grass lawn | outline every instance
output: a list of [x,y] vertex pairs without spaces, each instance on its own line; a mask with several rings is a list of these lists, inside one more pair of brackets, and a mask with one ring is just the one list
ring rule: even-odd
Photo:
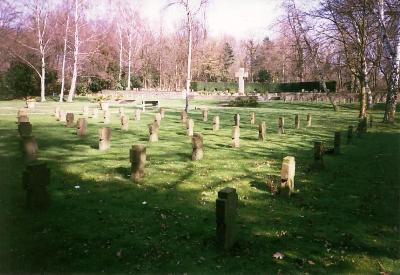
[[[130,128],[128,132],[121,131],[117,113],[119,105],[111,105],[112,148],[104,152],[97,150],[99,128],[103,126],[102,119],[89,119],[88,136],[81,138],[76,136],[75,129],[67,128],[52,116],[56,102],[37,103],[37,109],[29,116],[39,147],[39,158],[47,162],[51,170],[51,183],[48,189],[52,200],[50,208],[44,212],[27,210],[24,206],[25,195],[21,182],[24,163],[19,144],[16,121],[17,110],[25,104],[21,101],[0,101],[0,273],[38,272],[85,273],[185,273],[306,274],[378,274],[382,272],[400,275],[399,204],[400,127],[380,124],[383,106],[378,105],[373,112],[375,123],[362,138],[354,138],[354,144],[346,145],[345,133],[349,125],[357,125],[357,104],[346,104],[335,114],[327,103],[266,103],[257,108],[233,108],[221,107],[215,101],[193,101],[190,106],[209,106],[209,122],[203,122],[200,110],[191,110],[190,115],[195,121],[195,132],[202,133],[204,140],[204,160],[191,162],[191,140],[186,135],[180,117],[183,101],[164,101],[160,104],[168,110],[161,124],[159,143],[148,144],[148,123],[153,122],[155,110],[142,113],[142,121],[133,121],[133,106],[124,105],[125,110],[130,116]],[[215,246],[215,201],[219,190],[226,186],[235,187],[239,196],[237,243],[230,253],[219,252]],[[289,155],[296,156],[295,194],[290,198],[275,196],[268,191],[266,181],[279,181],[282,158]],[[334,131],[342,130],[342,154],[338,156],[328,155],[324,159],[326,166],[324,170],[310,172],[308,168],[313,158],[313,141],[322,140],[329,147],[333,146]],[[134,144],[147,144],[146,176],[140,184],[130,183],[129,148]],[[241,113],[241,147],[237,149],[230,148],[234,113]],[[62,103],[62,109],[77,111],[77,118],[87,102],[83,99],[73,104]],[[265,142],[258,142],[258,123],[261,119],[267,123],[267,138]],[[285,116],[286,134],[277,135],[278,116]],[[220,114],[221,131],[212,133],[212,117]],[[300,114],[302,128],[297,130],[293,127],[295,114]],[[311,113],[313,124],[309,129],[304,126],[307,113]],[[257,125],[250,125],[250,111],[256,111]],[[271,256],[276,252],[284,253],[284,258],[278,261]]]

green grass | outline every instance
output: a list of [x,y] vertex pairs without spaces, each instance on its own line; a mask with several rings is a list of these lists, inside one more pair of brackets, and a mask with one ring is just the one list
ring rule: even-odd
[[[66,128],[51,115],[57,102],[38,103],[37,109],[30,117],[39,146],[39,159],[46,161],[51,169],[51,184],[48,188],[52,200],[50,208],[45,212],[27,210],[24,206],[25,194],[20,180],[24,165],[16,129],[16,110],[24,105],[22,101],[2,101],[0,107],[0,273],[30,272],[93,273],[192,273],[343,274],[377,274],[382,271],[400,275],[399,230],[399,195],[400,127],[384,125],[378,122],[382,115],[381,105],[374,110],[375,124],[363,138],[355,138],[353,145],[346,145],[344,136],[341,156],[325,156],[326,169],[319,171],[308,171],[313,157],[312,147],[315,140],[323,140],[328,147],[333,145],[334,130],[346,131],[348,125],[356,125],[357,105],[346,104],[339,113],[332,113],[329,105],[322,103],[268,103],[256,108],[224,108],[214,101],[193,101],[191,106],[209,106],[209,122],[202,122],[200,111],[190,110],[190,116],[195,120],[195,130],[204,136],[204,160],[191,162],[191,140],[187,137],[179,116],[183,101],[161,101],[161,105],[167,109],[166,117],[161,124],[159,143],[148,144],[147,124],[154,120],[154,110],[144,113],[140,122],[133,121],[133,107],[125,104],[125,110],[130,116],[130,131],[121,132],[116,112],[119,106],[112,105],[112,144],[110,150],[103,152],[97,151],[97,130],[103,126],[102,120],[89,119],[89,135],[83,138],[76,137],[74,129]],[[239,196],[237,245],[228,253],[219,252],[215,246],[215,201],[218,190],[228,186],[236,188]],[[287,154],[296,157],[295,196],[287,198],[272,195],[266,187],[266,180],[279,180],[280,163]],[[139,184],[130,183],[129,150],[132,144],[147,144],[146,178]],[[230,147],[233,118],[234,113],[241,113],[241,147],[237,150]],[[267,140],[263,143],[258,141],[258,125],[250,125],[250,111],[255,111],[257,121],[264,120],[267,124]],[[62,104],[63,109],[81,111],[86,101],[82,100],[73,104]],[[221,130],[217,133],[212,133],[212,116],[220,114]],[[277,135],[278,116],[285,116],[286,134]],[[294,129],[294,114],[300,114],[302,126],[299,130]],[[307,112],[313,115],[313,127],[304,128]],[[278,251],[285,255],[284,260],[276,260],[271,256]]]

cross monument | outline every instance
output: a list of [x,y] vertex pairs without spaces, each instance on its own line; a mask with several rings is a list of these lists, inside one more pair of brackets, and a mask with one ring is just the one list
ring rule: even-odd
[[247,71],[246,73],[244,68],[239,68],[239,71],[235,73],[235,77],[239,78],[238,79],[238,81],[239,87],[238,92],[240,95],[244,95],[244,77],[248,78],[248,73]]

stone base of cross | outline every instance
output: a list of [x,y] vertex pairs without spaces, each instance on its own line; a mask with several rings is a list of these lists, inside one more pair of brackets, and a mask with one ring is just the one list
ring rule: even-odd
[[244,80],[245,76],[247,79],[248,75],[248,73],[247,71],[246,73],[244,68],[240,68],[238,72],[235,73],[235,77],[239,78],[238,79],[238,92],[240,95],[244,95],[245,93],[244,84]]

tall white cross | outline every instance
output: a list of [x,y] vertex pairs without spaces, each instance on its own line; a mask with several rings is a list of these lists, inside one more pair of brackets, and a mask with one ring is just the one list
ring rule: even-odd
[[239,78],[238,79],[239,88],[238,91],[239,94],[244,94],[244,77],[248,78],[248,73],[247,71],[246,73],[244,68],[239,68],[239,71],[235,73],[235,77]]

